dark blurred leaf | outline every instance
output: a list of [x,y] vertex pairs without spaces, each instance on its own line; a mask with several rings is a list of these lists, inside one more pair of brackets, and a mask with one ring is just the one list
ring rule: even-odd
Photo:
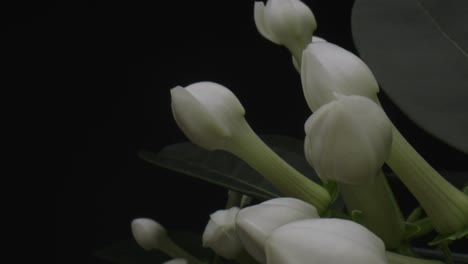
[[[153,164],[210,182],[226,188],[230,189],[261,199],[268,199],[281,196],[281,194],[262,176],[241,160],[233,155],[224,151],[208,151],[197,146],[191,143],[186,142],[173,145],[166,147],[157,154],[146,151],[139,152],[141,158]],[[274,151],[296,169],[316,182],[320,182],[314,171],[308,164],[303,155],[303,145],[302,141],[292,138],[284,136],[271,135],[261,137]]]
[[360,55],[373,71],[379,83],[395,104],[411,119],[426,131],[459,150],[468,153],[468,121],[466,117],[468,111],[468,105],[465,101],[468,97],[468,54],[468,0],[356,0],[352,15],[352,30],[355,43]]
[[[95,256],[106,260],[113,263],[124,264],[149,264],[162,263],[172,258],[163,253],[155,250],[147,251],[143,249],[133,240],[122,240],[95,252]],[[210,250],[202,247],[202,243],[201,236],[191,232],[183,230],[171,230],[167,232],[174,242],[191,254],[201,260],[209,258],[212,253]]]

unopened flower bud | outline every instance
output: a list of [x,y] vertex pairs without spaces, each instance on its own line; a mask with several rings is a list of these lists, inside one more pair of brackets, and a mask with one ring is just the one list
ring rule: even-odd
[[313,32],[316,30],[317,26],[315,18],[310,8],[299,0],[268,0],[265,6],[263,2],[255,2],[254,7],[254,17],[256,26],[261,35],[267,39],[279,45],[283,45],[287,47],[296,59],[300,62],[302,52],[311,40]]
[[366,263],[381,264],[387,264],[384,244],[378,237],[364,227],[354,222],[340,219],[308,219],[294,222],[284,225],[273,232],[266,242],[265,247],[267,264],[282,264],[286,263],[303,264],[312,264],[335,263],[358,264]]
[[202,237],[204,247],[210,247],[216,254],[228,259],[235,259],[244,250],[236,232],[235,223],[236,217],[239,211],[239,207],[233,207],[227,210],[220,210],[210,215],[210,219],[206,227]]
[[243,107],[235,95],[228,89],[221,85],[211,82],[198,82],[183,88],[179,86],[171,90],[172,104],[172,111],[176,122],[187,137],[194,143],[209,150],[223,149],[225,144],[245,121],[244,117],[245,111]]
[[145,218],[139,218],[133,220],[131,224],[132,233],[137,243],[145,250],[158,249],[166,243],[167,239],[167,233],[163,226],[151,219]]
[[377,81],[369,68],[361,59],[352,53],[334,44],[324,41],[314,41],[302,52],[301,76],[303,91],[307,102],[311,110],[315,111],[321,106],[335,99],[334,93],[346,95],[358,95],[367,97],[376,102],[377,102],[377,95],[379,88]]
[[187,137],[195,144],[209,150],[223,150],[231,153],[243,160],[268,180],[284,195],[301,199],[314,205],[321,213],[328,208],[331,198],[328,192],[322,187],[303,175],[287,163],[267,146],[250,127],[244,117],[245,111],[238,99],[230,90],[223,86],[212,82],[198,82],[185,88],[177,87],[171,90],[173,115],[178,125]]
[[[136,241],[143,249],[148,250],[159,250],[174,258],[180,258],[185,259],[191,264],[202,264],[202,262],[188,253],[171,240],[163,226],[151,219],[145,218],[137,218],[132,221],[131,226],[132,232],[134,237]],[[175,263],[185,263],[179,261]]]
[[353,185],[359,185],[373,181],[389,155],[392,141],[392,128],[391,123],[381,107],[366,97],[358,96],[340,96],[340,98],[322,106],[308,119],[305,125],[306,136],[304,145],[306,158],[316,171],[319,177],[324,180],[330,180]]
[[264,245],[266,240],[273,230],[283,225],[294,221],[311,218],[318,218],[319,216],[315,207],[298,199],[290,198],[276,198],[254,206],[243,208],[238,214],[236,222],[236,227],[238,235],[247,252],[255,259],[261,263],[265,263],[265,258]]

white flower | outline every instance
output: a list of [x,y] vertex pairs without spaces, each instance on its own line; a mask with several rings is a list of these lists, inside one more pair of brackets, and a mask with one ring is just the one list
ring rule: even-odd
[[165,262],[162,264],[188,264],[187,260],[180,258],[176,258],[178,259],[173,259]]
[[171,89],[172,105],[172,110],[175,121],[188,138],[194,143],[209,150],[222,149],[226,143],[238,129],[241,123],[246,121],[244,119],[245,110],[235,95],[228,89],[221,85],[211,82],[200,82],[187,86],[185,89],[179,86],[175,88]]
[[275,199],[269,200],[260,204],[242,209],[237,215],[236,228],[238,235],[247,252],[254,258],[261,263],[265,263],[264,243],[273,230],[283,225],[293,221],[311,218],[318,218],[319,216],[315,207],[298,199],[290,198],[277,198]]
[[158,249],[162,247],[166,244],[167,240],[167,233],[163,226],[151,219],[145,218],[139,218],[133,220],[131,224],[131,229],[134,237],[137,243],[145,250]]
[[301,77],[304,95],[311,110],[314,111],[324,104],[329,102],[335,98],[334,93],[346,95],[359,95],[367,97],[377,102],[377,94],[379,90],[378,84],[370,69],[361,59],[352,53],[334,44],[324,41],[314,41],[302,52]]
[[287,263],[302,264],[360,264],[364,263],[381,264],[387,263],[384,244],[378,237],[364,227],[351,221],[338,219],[308,219],[294,222],[284,225],[273,232],[266,242],[265,247],[267,264],[283,264]]
[[210,219],[206,227],[202,237],[204,247],[209,247],[217,254],[227,259],[235,259],[243,250],[242,245],[236,233],[235,224],[235,220],[240,208],[236,207],[233,207],[227,210],[220,210],[210,215]]
[[311,40],[313,32],[316,30],[317,26],[315,18],[311,10],[305,4],[298,0],[268,0],[266,6],[261,2],[255,2],[254,7],[254,15],[255,23],[260,34],[269,40],[277,44],[286,46],[297,60],[301,60],[300,55],[307,45]]
[[368,98],[360,96],[340,96],[338,100],[333,101],[320,107],[305,123],[306,138],[304,146],[306,158],[316,171],[319,177],[324,180],[331,180],[353,185],[360,185],[374,180],[390,153],[392,140],[392,128],[390,120],[379,106]]

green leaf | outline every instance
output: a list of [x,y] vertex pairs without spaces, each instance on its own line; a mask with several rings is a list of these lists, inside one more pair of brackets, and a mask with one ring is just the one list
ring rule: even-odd
[[[125,240],[119,241],[95,252],[95,256],[116,264],[150,264],[161,263],[170,259],[172,259],[164,253],[156,250],[147,251],[142,248],[132,239],[130,240]],[[201,260],[209,259],[210,255],[212,255],[212,251],[202,247],[202,241],[200,235],[184,230],[169,230],[168,233],[174,242],[191,254]]]
[[382,88],[390,98],[409,118],[426,131],[453,147],[468,154],[468,120],[466,116],[468,109],[466,102],[468,95],[468,35],[466,29],[468,22],[467,12],[468,8],[468,0],[446,0],[442,1],[426,0],[356,0],[352,12],[352,30],[354,41],[361,57],[372,70]]
[[452,234],[446,235],[439,235],[432,241],[428,243],[431,246],[433,246],[441,244],[448,243],[451,241],[452,241],[464,238],[468,238],[468,227],[467,227],[464,229],[459,231]]
[[404,225],[404,240],[409,240],[411,239],[417,234],[421,231],[421,227],[419,225],[409,222],[405,222]]
[[417,207],[411,212],[406,221],[410,223],[412,223],[420,219],[423,211],[421,207]]
[[[224,151],[208,151],[188,142],[167,146],[157,154],[146,151],[142,151],[138,154],[141,158],[153,164],[197,178],[207,181],[225,188],[230,189],[264,200],[282,196],[273,185],[244,162],[233,155]],[[275,152],[296,169],[316,182],[320,181],[313,170],[306,161],[303,152],[303,142],[296,139],[284,136],[269,135],[261,137]]]
[[359,210],[353,210],[351,213],[351,219],[355,222],[362,224],[363,212]]

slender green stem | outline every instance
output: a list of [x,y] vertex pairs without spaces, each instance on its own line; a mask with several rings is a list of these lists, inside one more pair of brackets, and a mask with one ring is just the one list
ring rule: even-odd
[[162,245],[159,249],[168,255],[174,258],[182,258],[187,260],[189,264],[205,264],[205,263],[201,261],[185,251],[185,250],[180,247],[169,238],[167,237]]
[[231,190],[229,190],[228,193],[228,198],[226,204],[225,209],[229,209],[233,207],[239,207],[241,203],[242,198],[242,194],[238,192]]
[[324,213],[330,205],[331,198],[326,189],[307,178],[287,163],[267,146],[255,133],[245,121],[243,127],[239,128],[239,132],[226,144],[225,150],[229,151],[243,160],[262,175],[274,185],[280,192],[286,196],[297,198],[309,203],[315,206],[319,213]]
[[362,212],[362,224],[382,239],[388,249],[395,249],[399,247],[404,233],[404,220],[401,212],[392,192],[385,176],[381,170],[374,181],[366,184],[357,186],[339,183],[340,192],[347,207],[349,212],[354,210],[358,210]]
[[449,234],[460,230],[468,226],[468,197],[462,192],[452,185],[446,180],[422,158],[416,150],[412,147],[395,127],[393,127],[393,141],[390,156],[387,163],[416,198],[431,220],[437,232],[441,234]]
[[454,261],[452,257],[451,252],[448,246],[448,244],[449,243],[445,242],[443,244],[442,242],[441,248],[444,254],[446,263],[449,264],[454,264]]
[[387,251],[386,254],[390,264],[443,264],[443,262],[437,260],[419,259],[421,258],[410,257],[402,255]]

